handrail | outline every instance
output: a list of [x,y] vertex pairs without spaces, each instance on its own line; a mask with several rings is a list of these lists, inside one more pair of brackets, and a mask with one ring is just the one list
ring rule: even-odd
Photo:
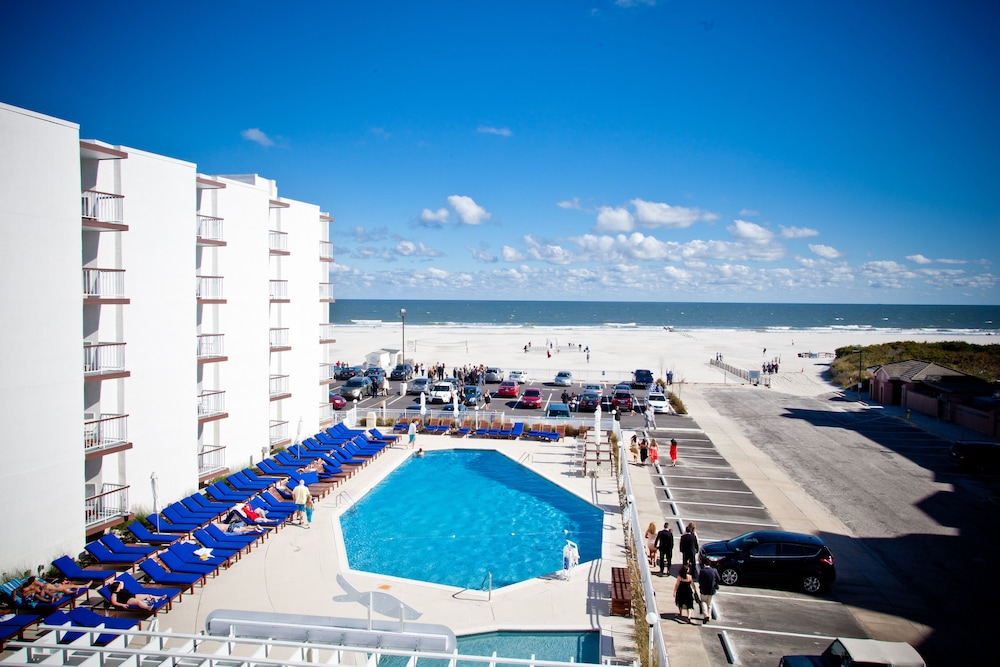
[[342,491],[335,497],[335,507],[340,507],[346,504],[349,508],[357,503],[350,494],[346,491]]

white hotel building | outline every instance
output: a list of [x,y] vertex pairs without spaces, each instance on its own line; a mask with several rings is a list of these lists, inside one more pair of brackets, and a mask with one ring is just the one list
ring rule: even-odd
[[8,409],[0,441],[0,485],[7,503],[0,515],[0,570],[9,573],[38,567],[63,554],[78,555],[87,538],[154,506],[154,481],[161,507],[199,489],[199,484],[257,461],[273,447],[291,443],[300,432],[311,434],[331,418],[327,387],[333,380],[333,332],[328,309],[334,297],[328,275],[334,249],[328,237],[331,218],[315,205],[279,197],[275,182],[255,175],[202,175],[195,164],[127,147],[80,139],[78,125],[0,103],[0,222],[3,234],[3,273],[0,396]]

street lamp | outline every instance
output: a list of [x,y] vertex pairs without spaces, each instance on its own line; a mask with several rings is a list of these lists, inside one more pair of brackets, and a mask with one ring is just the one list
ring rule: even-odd
[[405,363],[405,321],[406,309],[401,307],[400,313],[402,324],[402,354],[401,363]]

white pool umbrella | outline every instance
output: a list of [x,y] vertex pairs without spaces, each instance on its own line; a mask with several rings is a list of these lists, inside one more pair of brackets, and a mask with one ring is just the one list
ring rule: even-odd
[[150,479],[152,495],[153,509],[153,514],[155,518],[155,527],[157,533],[160,529],[160,522],[158,504],[158,481],[155,471],[151,473]]
[[420,398],[420,413],[422,417],[426,415],[427,411],[426,402],[426,394],[421,391]]
[[601,415],[602,411],[599,403],[594,414],[594,430],[599,443],[600,442],[601,424]]

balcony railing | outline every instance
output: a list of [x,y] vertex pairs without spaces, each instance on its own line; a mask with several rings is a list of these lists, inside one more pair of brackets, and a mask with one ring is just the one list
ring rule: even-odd
[[319,326],[319,332],[320,342],[335,342],[334,335],[335,337],[335,326],[330,323],[321,323]]
[[129,515],[128,491],[129,485],[102,484],[101,493],[85,498],[85,522],[87,529]]
[[321,261],[328,261],[330,262],[334,261],[334,243],[327,241],[319,241],[319,256]]
[[120,372],[125,370],[124,354],[125,350],[125,343],[84,343],[84,374],[96,374]]
[[197,355],[198,359],[207,359],[225,357],[224,342],[224,334],[199,334],[197,337]]
[[269,230],[269,249],[271,253],[285,255],[289,254],[287,239],[288,235],[287,233],[274,230]]
[[319,413],[320,411],[319,419],[322,424],[333,420],[335,411],[333,407],[329,402],[319,404]]
[[270,280],[270,299],[273,301],[288,301],[288,280]]
[[269,440],[272,447],[280,443],[289,442],[288,428],[289,422],[283,421],[271,420],[269,432]]
[[334,301],[333,292],[333,283],[319,283],[319,295],[320,301],[330,302]]
[[219,242],[224,242],[223,229],[223,218],[203,215],[196,215],[197,229],[197,238],[201,240]]
[[82,217],[100,222],[121,224],[124,220],[123,215],[123,196],[91,190],[82,191]]
[[272,398],[282,396],[290,395],[289,388],[289,375],[271,375],[269,379],[269,393]]
[[327,383],[335,380],[336,364],[322,363],[319,368],[319,383]]
[[279,348],[289,348],[289,328],[270,328],[270,346],[272,349]]
[[85,413],[84,432],[84,446],[87,453],[105,449],[115,448],[127,444],[127,415],[102,413],[98,416]]
[[83,268],[83,289],[85,297],[90,298],[120,299],[125,297],[124,285],[125,269],[111,269]]
[[217,276],[197,276],[197,293],[196,295],[199,300],[224,300],[223,282],[225,278]]
[[225,446],[209,445],[201,445],[198,455],[199,478],[204,478],[218,472],[220,473],[228,468],[226,466]]
[[225,413],[225,391],[208,390],[199,394],[198,399],[198,416],[201,419]]

